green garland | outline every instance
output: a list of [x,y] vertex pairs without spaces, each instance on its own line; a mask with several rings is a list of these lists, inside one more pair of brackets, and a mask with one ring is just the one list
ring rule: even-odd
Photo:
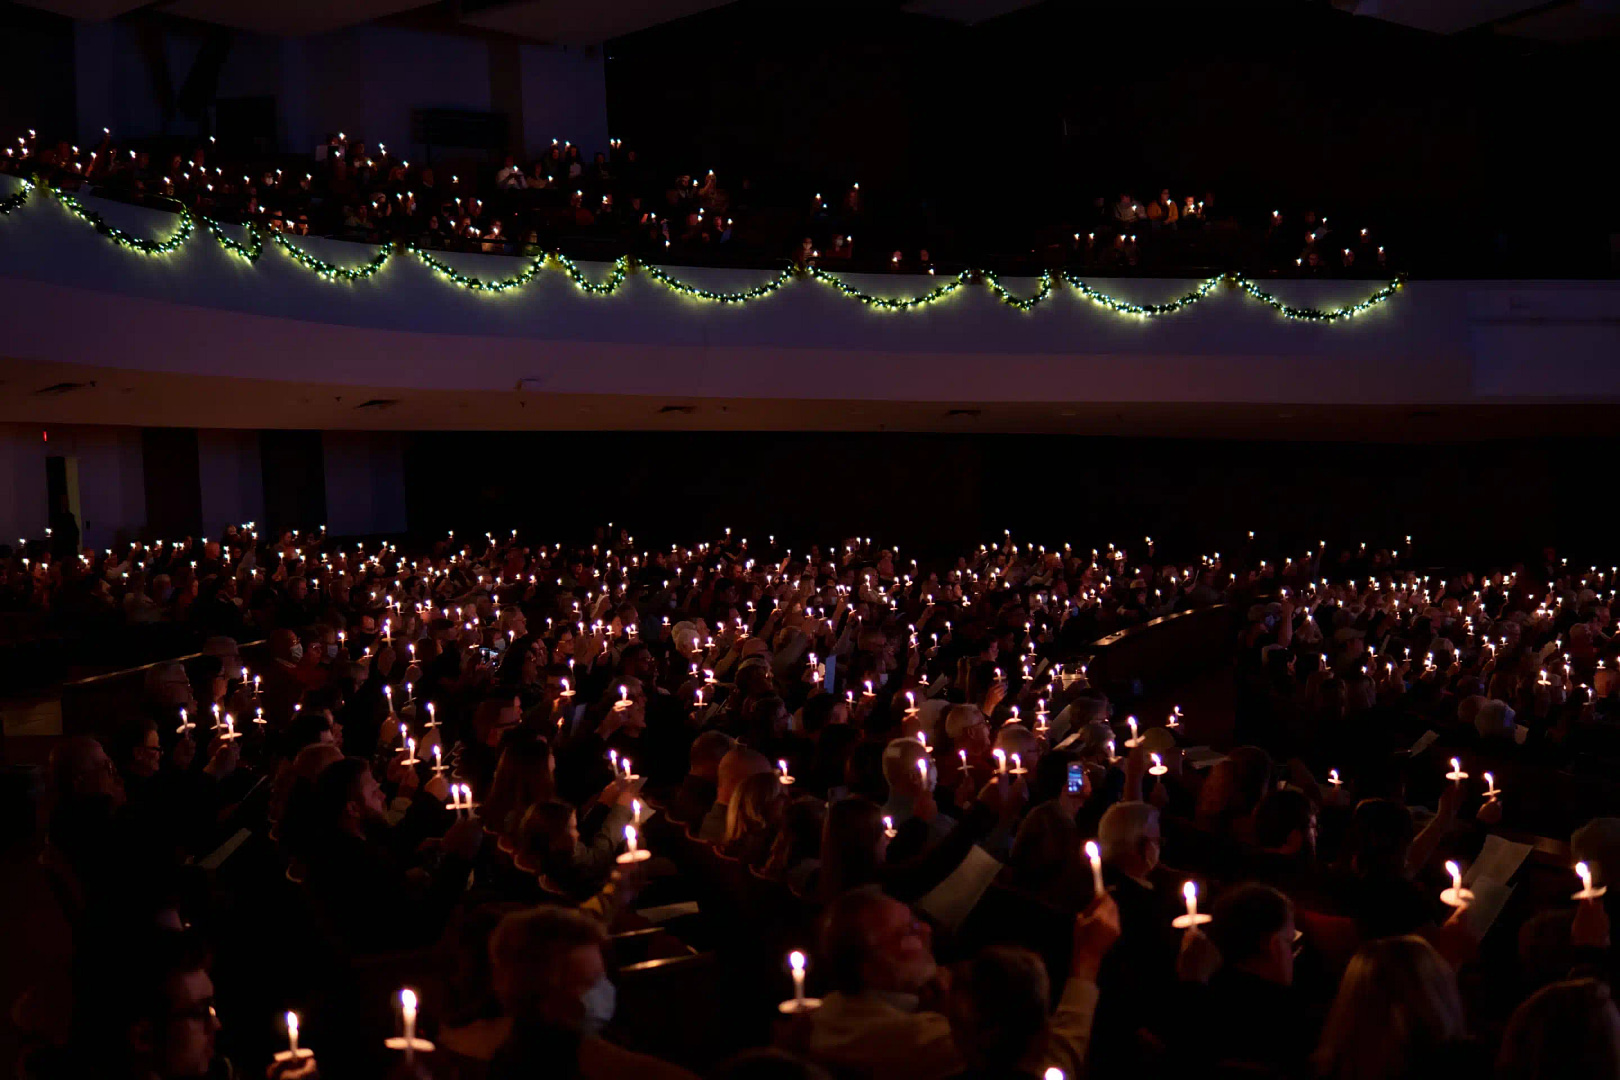
[[1139,304],[1098,291],[1070,271],[1042,271],[1035,293],[1021,298],[1007,289],[993,272],[964,270],[943,279],[926,292],[905,299],[870,294],[820,267],[785,267],[771,279],[742,291],[718,292],[684,283],[662,268],[620,256],[602,281],[591,281],[571,258],[556,252],[535,256],[514,276],[490,281],[462,273],[427,250],[409,242],[379,248],[370,259],[356,267],[342,267],[319,258],[288,240],[282,233],[250,224],[246,243],[231,238],[219,223],[180,204],[178,227],[162,241],[135,237],[114,226],[67,192],[25,181],[22,189],[0,200],[0,218],[21,207],[36,187],[43,187],[68,210],[118,246],[147,255],[172,255],[192,237],[199,222],[227,252],[255,265],[262,256],[268,241],[297,263],[329,282],[353,282],[369,279],[383,269],[397,253],[413,255],[440,278],[462,288],[481,293],[506,293],[526,286],[553,264],[581,291],[596,296],[613,296],[633,271],[684,297],[719,304],[740,304],[768,297],[802,276],[826,286],[869,307],[885,311],[911,311],[937,302],[978,280],[1004,303],[1027,313],[1051,298],[1059,281],[1084,299],[1119,314],[1154,317],[1175,313],[1201,301],[1223,282],[1267,305],[1289,320],[1333,322],[1358,316],[1392,298],[1405,283],[1400,276],[1359,302],[1328,310],[1290,306],[1242,274],[1230,273],[1209,278],[1181,297],[1162,304]]

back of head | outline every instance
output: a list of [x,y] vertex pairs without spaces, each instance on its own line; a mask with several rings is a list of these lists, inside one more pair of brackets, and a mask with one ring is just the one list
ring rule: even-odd
[[1269,791],[1262,799],[1255,813],[1254,829],[1256,841],[1262,849],[1275,850],[1284,847],[1297,830],[1302,841],[1307,839],[1314,810],[1309,798],[1291,787]]
[[1157,825],[1159,817],[1157,808],[1145,802],[1133,801],[1124,801],[1113,804],[1105,811],[1098,823],[1098,839],[1103,857],[1111,861],[1131,852],[1141,841],[1150,828]]
[[883,750],[882,765],[884,778],[890,790],[900,787],[910,790],[910,785],[916,783],[919,762],[929,758],[924,748],[916,739],[892,739]]
[[599,947],[606,941],[606,932],[599,922],[568,907],[544,906],[507,915],[501,920],[490,939],[490,956],[495,990],[505,1013],[519,1023],[532,1022],[543,1017],[547,1000],[554,995],[562,975],[565,958],[577,949]]
[[865,989],[863,970],[870,951],[868,928],[872,915],[895,902],[874,885],[864,885],[844,892],[828,904],[823,914],[818,952],[832,986],[845,995],[858,994]]
[[978,725],[987,723],[982,711],[974,704],[957,704],[950,706],[945,715],[945,727],[946,733],[953,743],[960,740],[967,732]]
[[1330,1011],[1315,1058],[1318,1073],[1329,1080],[1372,1080],[1418,1074],[1434,1061],[1434,1053],[1465,1036],[1464,1013],[1453,970],[1428,942],[1416,935],[1381,939],[1364,945],[1349,962]]
[[1362,874],[1396,874],[1403,871],[1408,850],[1415,834],[1411,811],[1403,805],[1387,799],[1365,799],[1356,806],[1352,818],[1351,841],[1357,871]]
[[515,855],[527,868],[545,871],[555,855],[571,854],[569,824],[575,809],[558,799],[536,803],[526,808],[518,824],[514,847]]
[[1026,767],[1033,767],[1034,762],[1040,751],[1040,741],[1031,730],[1020,724],[1009,723],[1004,725],[997,731],[994,742],[995,747],[1003,750],[1010,756],[1017,753]]
[[955,970],[948,1009],[954,1041],[967,1063],[980,1070],[1013,1073],[1017,1067],[1040,1052],[1046,1037],[1050,978],[1040,957],[1023,948],[1000,946],[987,948]]
[[310,804],[311,816],[309,824],[317,832],[314,838],[318,841],[335,833],[348,805],[357,795],[357,789],[363,775],[369,771],[370,765],[365,759],[357,757],[344,757],[326,766],[316,778]]
[[1572,853],[1575,859],[1591,864],[1595,881],[1601,885],[1620,880],[1620,817],[1599,817],[1591,820],[1573,832],[1570,843]]
[[481,815],[493,830],[502,833],[515,831],[518,821],[529,806],[552,799],[556,791],[551,770],[550,742],[542,737],[520,734],[509,738],[500,755],[493,780]]
[[1620,1017],[1607,984],[1592,978],[1558,982],[1543,987],[1516,1008],[1504,1033],[1497,1063],[1497,1080],[1540,1080],[1544,1078],[1577,1076],[1608,1077],[1620,1076]]
[[704,779],[717,780],[721,761],[735,746],[735,740],[729,735],[716,729],[700,732],[693,741],[689,751],[689,771],[691,775]]
[[1019,828],[1012,847],[1009,864],[1013,884],[1023,889],[1039,889],[1057,880],[1070,866],[1075,865],[1081,842],[1078,828],[1056,800],[1050,800],[1037,806],[1028,813]]
[[832,899],[852,888],[869,884],[876,879],[883,827],[881,807],[862,796],[852,796],[832,803],[827,809],[821,847],[820,885],[824,899]]
[[765,756],[754,750],[736,745],[722,757],[718,765],[717,801],[729,802],[738,785],[749,776],[773,771],[773,765]]
[[783,785],[778,776],[769,772],[752,774],[738,784],[729,802],[724,842],[727,846],[748,840],[759,839],[778,827],[785,798]]
[[1251,881],[1221,893],[1213,906],[1208,935],[1218,948],[1225,964],[1236,965],[1264,958],[1278,932],[1288,924],[1292,914],[1292,907],[1288,898],[1275,888]]

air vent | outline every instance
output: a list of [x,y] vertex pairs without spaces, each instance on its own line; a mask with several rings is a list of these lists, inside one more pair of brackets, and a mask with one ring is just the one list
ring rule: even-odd
[[690,415],[695,412],[697,406],[691,405],[667,405],[662,407],[658,411],[659,414],[669,414],[673,413]]
[[370,399],[354,407],[358,410],[365,409],[385,410],[393,407],[399,403],[399,399]]
[[94,381],[86,382],[62,382],[45,387],[35,391],[35,396],[59,396],[78,391],[93,388],[98,384]]

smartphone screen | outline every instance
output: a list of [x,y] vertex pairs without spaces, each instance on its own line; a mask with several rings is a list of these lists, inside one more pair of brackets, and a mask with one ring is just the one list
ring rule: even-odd
[[1076,761],[1070,763],[1067,767],[1067,791],[1071,794],[1078,794],[1084,789],[1084,763]]

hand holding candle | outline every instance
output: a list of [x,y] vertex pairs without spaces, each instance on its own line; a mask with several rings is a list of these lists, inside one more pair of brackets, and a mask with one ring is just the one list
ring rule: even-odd
[[403,1027],[403,1037],[393,1037],[386,1040],[384,1045],[390,1050],[404,1050],[406,1063],[413,1062],[415,1052],[432,1052],[436,1047],[428,1040],[417,1038],[416,1033],[418,1002],[417,996],[412,989],[401,989],[399,994]]
[[283,1062],[307,1059],[313,1056],[313,1051],[299,1046],[299,1018],[297,1012],[287,1011],[285,1015],[285,1021],[289,1044],[289,1049],[278,1052],[274,1055],[275,1062]]

